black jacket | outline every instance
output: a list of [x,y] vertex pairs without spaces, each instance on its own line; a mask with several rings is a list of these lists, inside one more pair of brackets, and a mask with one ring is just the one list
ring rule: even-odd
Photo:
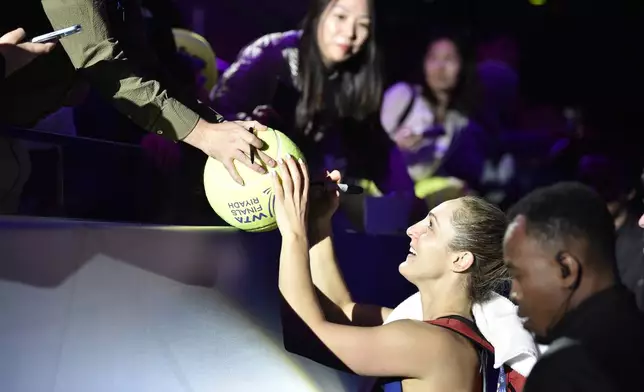
[[616,251],[617,265],[620,278],[625,287],[634,293],[638,307],[642,311],[644,311],[644,230],[638,226],[638,219],[643,214],[641,208],[632,208],[628,213],[627,221],[617,230]]
[[644,391],[644,314],[637,309],[632,294],[619,285],[595,295],[567,314],[561,322],[553,329],[551,337],[555,339],[546,353],[536,364],[528,377],[524,392],[564,392],[600,392]]

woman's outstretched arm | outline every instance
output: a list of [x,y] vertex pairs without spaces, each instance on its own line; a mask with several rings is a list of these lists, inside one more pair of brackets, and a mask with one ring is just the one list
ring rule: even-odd
[[436,334],[441,333],[421,322],[406,320],[376,327],[362,327],[342,325],[328,321],[325,317],[317,297],[312,277],[306,228],[309,179],[305,164],[288,157],[279,164],[280,179],[274,174],[274,187],[278,225],[282,236],[279,275],[279,289],[286,303],[332,353],[351,370],[357,374],[369,376],[393,376],[411,378],[423,378],[438,352]]

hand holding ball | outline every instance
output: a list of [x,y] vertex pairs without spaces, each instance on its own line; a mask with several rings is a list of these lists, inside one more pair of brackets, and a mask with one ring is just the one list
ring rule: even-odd
[[[260,174],[235,161],[235,166],[246,185],[242,186],[234,181],[222,163],[210,157],[206,163],[204,171],[204,186],[207,199],[214,211],[229,224],[244,231],[255,232],[263,232],[273,230],[277,228],[275,217],[275,197],[272,190],[272,182],[270,171],[277,170],[269,167],[256,156],[256,161],[267,170],[268,174]],[[297,146],[284,134],[276,130],[269,129],[256,135],[266,143],[263,151],[269,156],[276,159],[283,157],[289,154],[296,159],[304,159],[303,155]]]

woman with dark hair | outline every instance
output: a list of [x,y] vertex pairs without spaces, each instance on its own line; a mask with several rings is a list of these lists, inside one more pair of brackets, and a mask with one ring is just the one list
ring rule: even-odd
[[[409,253],[399,267],[399,273],[420,290],[423,321],[401,320],[382,325],[393,310],[382,307],[365,307],[355,302],[347,289],[335,260],[332,242],[330,219],[338,205],[338,192],[315,192],[319,187],[311,188],[312,198],[309,203],[309,178],[305,164],[289,157],[279,160],[279,170],[273,173],[277,223],[282,237],[279,278],[279,289],[285,301],[296,315],[344,366],[358,375],[397,379],[384,390],[423,391],[481,391],[491,380],[496,391],[496,379],[486,379],[480,369],[486,369],[487,356],[470,340],[448,328],[439,327],[441,322],[473,323],[473,305],[487,300],[508,281],[508,276],[503,261],[502,243],[506,227],[506,218],[502,211],[482,199],[469,196],[448,201],[433,209],[427,217],[406,230],[410,240]],[[307,342],[294,334],[287,320],[283,324],[285,346],[296,347]],[[338,172],[329,173],[329,182],[339,182],[341,178]],[[378,315],[367,322],[363,317],[366,312]]]
[[228,119],[254,118],[288,134],[303,151],[314,173],[323,173],[324,167],[338,167],[348,182],[360,179],[372,179],[383,193],[407,191],[413,193],[413,186],[397,149],[380,127],[377,117],[382,93],[382,79],[379,56],[375,35],[374,0],[312,0],[301,30],[269,34],[260,38],[242,50],[238,58],[223,75],[219,83],[211,93],[215,108]]
[[422,82],[414,85],[402,82],[395,84],[386,91],[380,115],[382,124],[389,135],[402,151],[411,177],[417,184],[417,195],[424,197],[422,190],[418,189],[418,183],[434,178],[455,178],[476,189],[480,186],[485,158],[485,149],[481,147],[485,141],[482,130],[471,120],[474,102],[477,97],[476,88],[475,73],[463,45],[456,38],[449,36],[439,36],[430,41],[424,55]]

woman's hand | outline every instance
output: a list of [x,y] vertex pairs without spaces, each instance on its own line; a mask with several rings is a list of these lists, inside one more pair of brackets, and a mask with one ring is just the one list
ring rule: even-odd
[[337,211],[339,204],[339,192],[335,186],[341,182],[341,176],[339,171],[335,170],[331,172],[326,171],[326,175],[321,185],[312,186],[309,195],[310,210],[309,223],[315,227],[329,225],[333,214]]
[[279,178],[276,170],[271,172],[273,180],[273,190],[275,197],[275,208],[277,225],[283,238],[289,237],[302,238],[306,238],[307,234],[306,230],[308,197],[309,187],[309,175],[306,165],[301,159],[297,161],[291,156],[287,155],[285,159],[278,160]]

